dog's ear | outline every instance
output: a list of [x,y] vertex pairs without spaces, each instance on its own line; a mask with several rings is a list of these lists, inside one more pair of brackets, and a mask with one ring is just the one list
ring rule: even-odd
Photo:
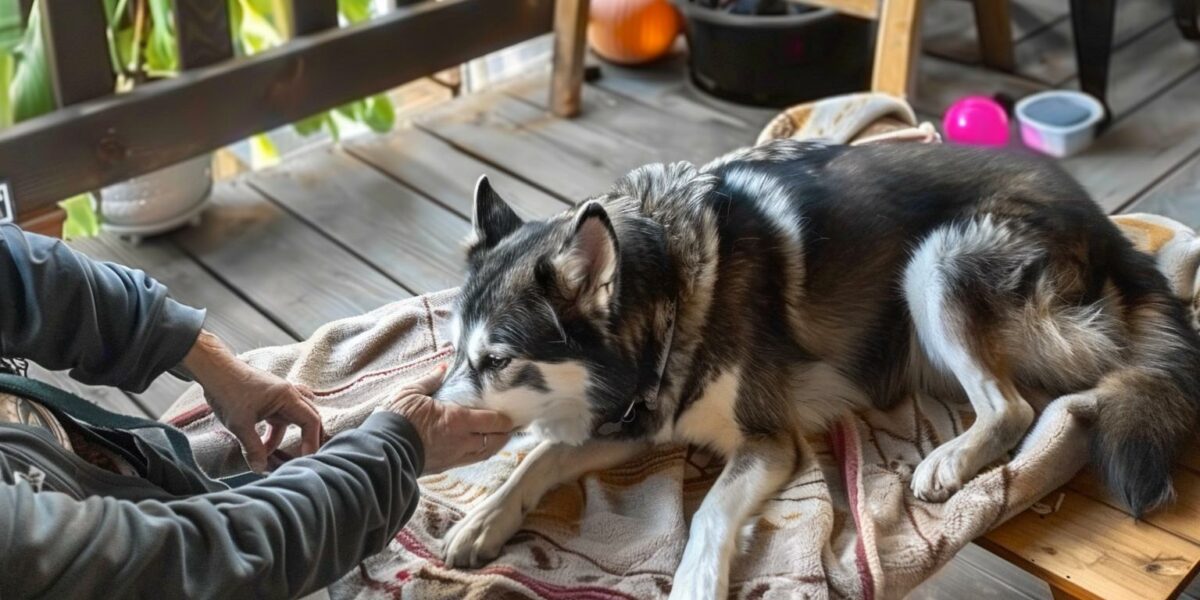
[[561,250],[551,261],[556,272],[559,290],[563,297],[572,302],[575,308],[586,314],[607,314],[612,300],[618,288],[619,270],[619,251],[618,240],[609,216],[602,205],[596,201],[589,201],[578,209],[573,224],[573,231]]
[[485,174],[478,179],[474,193],[473,226],[473,233],[467,241],[468,255],[473,255],[478,251],[492,248],[504,238],[521,226],[522,222],[518,216],[491,186]]

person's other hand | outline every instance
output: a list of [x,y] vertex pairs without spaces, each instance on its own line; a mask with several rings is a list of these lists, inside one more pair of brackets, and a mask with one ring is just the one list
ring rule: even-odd
[[425,376],[405,386],[394,399],[379,407],[405,417],[416,429],[423,443],[425,456],[424,474],[439,473],[450,468],[483,460],[494,454],[508,442],[513,425],[509,418],[497,412],[467,408],[459,405],[439,403],[431,397],[441,384],[447,368],[444,363]]
[[[295,385],[271,373],[254,368],[238,358],[213,334],[203,330],[182,365],[204,390],[204,396],[218,419],[240,441],[247,464],[256,472],[263,473],[267,467],[267,456],[278,448],[289,425],[297,425],[301,430],[300,454],[310,454],[320,447],[322,436],[322,423],[313,403],[312,391],[303,386]],[[266,439],[259,436],[256,426],[263,421],[267,423]]]

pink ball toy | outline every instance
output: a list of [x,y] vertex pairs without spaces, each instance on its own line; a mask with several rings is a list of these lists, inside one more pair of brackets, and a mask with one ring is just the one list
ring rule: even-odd
[[981,96],[968,96],[957,101],[948,108],[944,116],[943,129],[948,140],[955,143],[982,146],[1007,146],[1010,133],[1009,120],[1005,110],[1000,104],[990,98]]

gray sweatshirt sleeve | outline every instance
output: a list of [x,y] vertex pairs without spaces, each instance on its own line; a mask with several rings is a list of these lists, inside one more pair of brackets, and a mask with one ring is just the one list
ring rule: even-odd
[[402,416],[378,411],[362,427],[337,435],[313,456],[293,460],[261,481],[229,491],[164,502],[152,501],[132,502],[94,496],[81,501],[57,492],[34,492],[28,484],[0,485],[0,586],[14,597],[75,598],[102,590],[105,597],[214,598],[288,598],[300,596],[333,583],[364,559],[383,550],[416,509],[419,491],[416,478],[423,468],[423,448],[416,432]]
[[113,264],[93,261],[56,239],[25,233],[13,224],[0,225],[0,292],[5,296],[0,308],[0,357],[25,358],[51,370],[70,369],[71,377],[86,384],[112,385],[136,392],[143,391],[158,375],[177,366],[194,343],[206,316],[203,311],[185,306],[169,298],[165,287],[142,272]]

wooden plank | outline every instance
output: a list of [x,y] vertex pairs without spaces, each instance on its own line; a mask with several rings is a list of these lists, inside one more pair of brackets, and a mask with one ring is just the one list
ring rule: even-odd
[[571,121],[561,120],[540,109],[504,95],[490,94],[483,96],[467,96],[417,121],[418,125],[471,154],[498,166],[562,197],[578,201],[607,190],[614,179],[636,167],[665,159],[660,150],[612,133],[603,134]]
[[[218,335],[237,353],[264,346],[290,343],[295,339],[259,312],[166,239],[150,239],[135,247],[112,236],[104,235],[98,237],[73,241],[71,246],[95,259],[113,262],[144,271],[166,286],[174,298],[188,305],[208,309],[204,327]],[[189,384],[168,374],[156,380],[146,392],[132,395],[152,416],[157,417],[172,404]]]
[[1200,72],[1193,70],[1190,75],[1132,114],[1118,122],[1081,154],[1061,161],[1061,165],[1080,181],[1102,207],[1111,212],[1118,210],[1137,197],[1200,149],[1200,115],[1194,110],[1196,97],[1200,97]]
[[[1163,21],[1118,51],[1112,61],[1108,92],[1108,104],[1115,118],[1126,115],[1176,82],[1200,64],[1200,45],[1181,38],[1173,25],[1167,21]],[[1072,79],[1065,85],[1078,88],[1078,79]]]
[[151,238],[135,246],[110,235],[102,235],[94,238],[71,241],[71,246],[98,260],[110,261],[143,271],[166,286],[173,298],[188,305],[208,309],[204,327],[218,335],[237,353],[260,347],[290,343],[296,339],[254,308],[166,238]]
[[964,96],[971,94],[993,95],[999,93],[1018,98],[1046,89],[1044,85],[1016,76],[977,68],[929,56],[923,56],[920,61],[918,91],[916,98],[911,100],[914,108],[920,112],[933,115],[942,115],[951,104]]
[[[924,8],[922,46],[925,52],[944,59],[966,64],[981,64],[981,46],[972,3],[959,0],[928,0]],[[1066,3],[1061,2],[1051,6],[1021,2],[1012,2],[1010,7],[1014,60],[1017,45],[1032,35],[1067,18]]]
[[1046,597],[1047,584],[1026,571],[973,543],[960,550],[956,557],[964,563],[972,566],[981,572],[989,574],[999,580],[1003,585],[1012,591],[1008,598],[1034,598],[1040,600]]
[[388,92],[388,96],[392,99],[395,106],[396,122],[401,125],[410,122],[412,117],[453,99],[454,95],[448,88],[430,78],[423,78],[400,86]]
[[[965,598],[976,600],[1042,600],[1046,594],[1046,586],[1028,574],[971,543],[951,559],[947,564],[910,592],[906,597],[916,600],[955,600]],[[969,559],[979,555],[991,557],[988,563],[981,565]],[[1032,592],[1025,586],[1033,586]]]
[[56,102],[59,108],[112,94],[115,88],[115,76],[112,70],[107,46],[105,10],[101,2],[79,2],[75,0],[42,0],[38,3],[47,59]]
[[[1018,71],[1021,75],[1058,87],[1072,79],[1077,74],[1076,61],[1070,20],[1064,20],[1016,45]],[[1167,20],[1169,11],[1162,0],[1121,0],[1117,5],[1114,34],[1114,62],[1121,60],[1122,47],[1155,26]],[[1159,66],[1148,63],[1139,63],[1144,69]],[[1115,83],[1120,80],[1114,76],[1110,81]]]
[[232,58],[233,49],[228,8],[228,0],[190,0],[176,3],[173,10],[178,37],[179,59],[181,68],[186,70],[205,67]]
[[[1169,506],[1145,515],[1142,520],[1147,523],[1158,527],[1200,546],[1200,473],[1184,468],[1177,468],[1173,475],[1177,498],[1176,502]],[[1071,481],[1068,486],[1071,490],[1103,503],[1117,510],[1126,511],[1120,501],[1114,498],[1103,484],[1093,469],[1087,468]]]
[[[976,542],[980,545],[1042,578],[1052,586],[1068,591],[1076,597],[1099,600],[1118,598],[1164,598],[1172,596],[1200,561],[1200,547],[1150,524],[1135,521],[1122,512],[1067,489],[1059,511],[1045,516],[1023,511]],[[1058,491],[1049,497],[1056,499]]]
[[[321,325],[335,319],[358,315],[390,302],[411,296],[403,288],[279,207],[241,181],[215,185],[211,206],[201,226],[182,231],[174,237],[185,251],[296,339],[306,338]],[[323,198],[325,202],[336,203],[336,198]]]
[[[1200,170],[1200,153],[1191,156],[1179,167],[1172,172],[1134,203],[1125,208],[1122,212],[1135,213],[1148,213],[1162,215],[1179,221],[1191,227],[1200,227]],[[1191,452],[1187,456],[1195,461],[1200,468],[1200,452]]]
[[513,207],[524,218],[539,218],[562,212],[569,204],[492,165],[480,161],[421,129],[411,128],[398,131],[386,136],[360,138],[347,143],[345,147],[352,154],[428,197],[436,199],[442,204],[469,221],[472,217],[474,185],[479,175],[487,175],[491,184]]
[[245,60],[229,61],[140,87],[127,94],[103,99],[28,121],[0,132],[0,179],[8,179],[21,211],[33,211],[66,197],[152,171],[324,110],[438,71],[550,30],[552,0],[444,0],[396,10],[365,23],[305,37]]
[[80,383],[71,378],[66,371],[51,371],[31,362],[28,374],[31,378],[47,383],[85,399],[113,412],[147,418],[155,418],[152,414],[145,410],[124,393],[116,388],[104,386],[91,386]]
[[557,117],[574,117],[580,111],[580,96],[583,80],[586,33],[590,0],[556,0],[554,22],[554,39],[550,101],[551,110]]
[[65,212],[57,207],[52,207],[48,210],[44,210],[38,213],[27,216],[22,221],[18,221],[18,225],[28,232],[35,233],[52,237],[61,237],[63,224],[66,218]]
[[337,0],[291,0],[291,29],[292,35],[297,36],[307,35],[338,27],[339,21]]
[[878,25],[871,90],[903,97],[913,97],[920,51],[921,0],[884,0]]
[[655,107],[698,123],[724,123],[747,132],[750,139],[755,139],[759,131],[778,113],[778,109],[757,107],[732,103],[712,96],[698,89],[691,81],[687,71],[685,47],[679,42],[673,52],[652,64],[634,68],[608,64],[601,65],[602,76],[591,84],[596,86]]
[[459,286],[465,277],[464,255],[461,243],[470,233],[470,225],[467,220],[340,150],[327,147],[292,157],[277,167],[250,177],[250,183],[265,195],[295,214],[311,226],[322,231],[403,285],[407,290],[418,294]]
[[[720,122],[711,122],[700,126],[670,112],[657,109],[591,85],[585,85],[581,105],[584,109],[576,121],[586,127],[603,132],[614,132],[646,144],[660,146],[669,160],[687,160],[697,164],[703,164],[714,158],[737,148],[754,144],[758,132],[735,128]],[[545,86],[545,77],[527,77],[503,87],[502,91],[544,110],[546,106],[543,94],[539,93]]]

